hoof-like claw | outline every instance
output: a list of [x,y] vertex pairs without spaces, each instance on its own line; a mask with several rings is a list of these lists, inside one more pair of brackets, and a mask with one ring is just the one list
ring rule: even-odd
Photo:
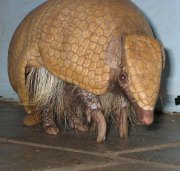
[[106,137],[106,121],[102,112],[100,111],[96,111],[98,112],[94,112],[93,111],[92,116],[94,120],[97,124],[98,125],[98,129],[97,142],[99,143],[105,141]]
[[128,118],[126,113],[124,113],[120,115],[119,132],[121,138],[128,138]]
[[100,137],[97,137],[96,142],[99,143],[104,142],[106,140],[106,136],[102,137],[104,138]]
[[53,126],[47,126],[43,129],[45,129],[45,133],[51,135],[57,135],[59,133],[59,129],[57,127]]

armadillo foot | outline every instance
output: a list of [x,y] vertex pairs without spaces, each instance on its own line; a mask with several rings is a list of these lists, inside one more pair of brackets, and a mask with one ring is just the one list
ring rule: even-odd
[[70,124],[71,128],[73,128],[77,131],[84,132],[88,131],[88,126],[82,123],[81,119],[77,118],[79,117],[74,117],[76,118],[71,119]]
[[119,133],[121,138],[128,138],[128,119],[127,114],[123,109],[122,114],[121,112],[118,116],[118,123]]
[[55,126],[45,126],[44,129],[46,134],[53,135],[57,135],[59,132],[59,128],[58,128]]
[[53,113],[50,109],[46,108],[42,111],[41,115],[41,119],[45,132],[46,133],[52,135],[57,135],[59,133],[59,129],[56,125],[54,118]]

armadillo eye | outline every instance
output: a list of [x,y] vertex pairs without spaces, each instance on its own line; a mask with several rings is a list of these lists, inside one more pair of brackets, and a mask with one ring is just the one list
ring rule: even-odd
[[120,80],[123,81],[125,81],[127,77],[125,76],[127,75],[121,74],[120,76]]

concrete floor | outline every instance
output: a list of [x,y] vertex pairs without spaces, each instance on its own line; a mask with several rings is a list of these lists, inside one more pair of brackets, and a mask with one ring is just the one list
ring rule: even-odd
[[53,136],[45,135],[40,127],[26,127],[22,125],[22,120],[25,115],[23,108],[17,104],[14,103],[0,102],[0,171],[46,171],[58,171],[62,170],[67,171],[80,171],[84,170],[101,171],[99,170],[108,171],[114,171],[118,170],[125,171],[137,170],[138,171],[175,171],[180,170],[180,116],[156,115],[155,123],[151,127],[135,126],[130,128],[130,135],[128,139],[120,139],[117,131],[115,127],[112,127],[108,135],[108,140],[104,143],[98,145],[95,141],[96,133],[78,134],[72,131],[63,133],[57,136]]

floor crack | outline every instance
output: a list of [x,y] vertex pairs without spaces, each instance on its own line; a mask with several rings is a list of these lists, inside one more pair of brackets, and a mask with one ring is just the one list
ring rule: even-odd
[[30,146],[32,147],[48,149],[55,150],[70,152],[77,153],[86,154],[100,157],[104,157],[112,159],[115,159],[123,161],[127,163],[136,163],[147,164],[153,166],[159,167],[176,169],[180,169],[180,166],[172,164],[163,163],[159,162],[146,161],[144,160],[132,159],[127,157],[123,157],[119,156],[119,155],[123,154],[139,152],[155,150],[157,150],[170,147],[175,147],[180,146],[180,142],[157,145],[156,145],[152,147],[147,147],[137,148],[129,150],[125,150],[117,152],[114,152],[108,151],[108,153],[101,153],[83,150],[71,148],[55,146],[49,145],[41,144],[30,142],[21,141],[8,138],[0,136],[0,142],[6,143],[10,143],[20,145]]

